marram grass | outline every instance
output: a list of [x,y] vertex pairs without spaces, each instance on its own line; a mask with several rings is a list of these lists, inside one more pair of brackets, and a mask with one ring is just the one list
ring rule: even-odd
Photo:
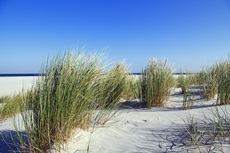
[[[84,55],[81,52],[76,55],[71,52],[68,52],[62,56],[58,55],[53,57],[52,60],[47,60],[47,63],[42,68],[41,74],[46,74],[45,76],[41,76],[33,90],[33,95],[24,97],[21,107],[21,112],[29,142],[29,146],[28,150],[31,152],[44,152],[51,149],[55,145],[55,149],[60,150],[64,144],[68,142],[68,141],[78,129],[88,130],[91,127],[97,126],[99,124],[105,123],[110,119],[118,105],[117,102],[121,93],[123,90],[122,81],[125,76],[122,66],[114,69],[113,72],[109,72],[113,78],[108,78],[103,75],[104,69],[102,55],[97,56],[94,54]],[[117,78],[114,80],[116,75],[117,72],[121,78]],[[115,82],[106,81],[109,79]]]
[[141,102],[147,105],[148,108],[156,107],[160,107],[164,106],[167,102],[170,96],[170,89],[175,86],[176,81],[175,80],[173,76],[173,74],[172,65],[170,68],[167,63],[167,60],[161,60],[158,64],[157,59],[153,59],[152,62],[150,60],[148,65],[145,69],[142,76],[141,81]]
[[129,75],[127,78],[124,91],[121,97],[123,99],[128,101],[136,99],[140,99],[140,96],[138,96],[138,91],[140,87],[139,85],[140,83],[139,78],[136,78],[140,76],[135,75]]
[[9,96],[4,96],[0,97],[0,103],[4,103],[12,97]]
[[181,89],[183,96],[183,110],[192,109],[194,101],[194,91],[195,93],[194,87],[191,86],[195,84],[196,84],[196,77],[195,75],[191,73],[185,76],[184,76],[182,72],[181,72],[180,76],[177,79],[177,86],[180,87],[181,87]]
[[207,100],[207,101],[215,98],[213,97],[217,94],[218,88],[217,74],[218,74],[216,70],[215,65],[209,69],[205,70],[203,70],[203,71],[199,73],[200,80],[201,80],[200,82],[202,86],[200,93],[202,98],[206,98]]
[[230,133],[230,118],[229,109],[226,108],[228,107],[217,107],[213,108],[210,108],[204,112],[203,110],[203,116],[199,116],[199,118],[195,118],[191,116],[187,117],[187,120],[182,119],[185,125],[184,129],[180,128],[186,137],[183,147],[184,145],[188,145],[193,148],[197,148],[201,152],[211,152],[215,151],[224,152],[223,148],[223,144],[227,144],[229,143]]
[[13,117],[14,115],[19,113],[20,112],[20,108],[23,103],[23,100],[27,97],[31,97],[33,93],[32,90],[26,90],[28,91],[21,90],[23,91],[19,93],[12,96],[4,96],[0,98],[0,100],[2,104],[2,106],[0,108],[0,120],[7,120],[9,118]]
[[230,104],[230,58],[229,55],[227,59],[220,62],[216,64],[217,77],[218,91],[217,96],[218,94],[217,103],[219,103],[220,105],[229,104]]
[[215,63],[211,68],[204,70],[198,74],[200,75],[198,76],[201,84],[202,84],[203,88],[201,91],[201,96],[206,98],[207,100],[214,99],[215,95],[217,95],[217,100],[216,104],[224,105],[225,104],[230,104],[230,64],[229,55],[228,58],[225,60],[220,60],[220,61]]
[[[28,140],[28,147],[24,144],[23,139],[18,135],[22,146],[26,147],[28,152],[45,152],[54,149],[59,151],[70,139],[78,129],[88,130],[92,127],[105,124],[114,114],[116,109],[120,104],[119,100],[122,98],[127,99],[140,98],[142,103],[147,105],[148,108],[164,106],[167,102],[170,95],[170,89],[176,85],[176,81],[173,76],[172,66],[168,66],[166,59],[159,62],[155,59],[149,62],[148,66],[144,69],[141,79],[135,80],[128,75],[126,66],[122,63],[118,63],[116,67],[112,68],[106,72],[102,57],[94,54],[85,55],[80,52],[76,54],[69,52],[62,56],[60,55],[55,56],[44,64],[40,73],[46,75],[40,77],[35,86],[30,90],[18,94],[11,97],[7,96],[0,98],[0,103],[5,103],[0,109],[1,119],[6,119],[20,112],[22,116]],[[184,94],[183,109],[192,109],[193,101],[191,101],[192,93],[189,87],[194,84],[202,84],[202,93],[208,100],[213,98],[217,93],[217,104],[223,105],[230,103],[230,64],[229,59],[214,64],[211,68],[201,72],[195,76],[190,74],[188,77],[180,76],[177,83],[181,87]],[[212,118],[205,117],[208,122],[204,122],[207,126],[205,131],[199,132],[199,127],[193,118],[187,118],[187,129],[186,133],[191,137],[191,144],[199,146],[202,140],[197,141],[197,137],[201,137],[205,134],[210,134],[211,146],[215,140],[224,143],[226,139],[230,137],[229,130],[229,110],[222,110],[222,115],[217,108],[216,110],[211,110]],[[15,127],[17,132],[19,127]]]
[[112,68],[103,76],[104,78],[95,82],[100,85],[98,89],[99,89],[98,100],[100,101],[99,103],[106,105],[104,106],[108,106],[111,104],[115,104],[117,105],[119,101],[122,96],[124,97],[125,96],[124,93],[127,88],[126,84],[128,80],[128,74],[126,66],[122,63],[119,63],[115,66],[117,67]]

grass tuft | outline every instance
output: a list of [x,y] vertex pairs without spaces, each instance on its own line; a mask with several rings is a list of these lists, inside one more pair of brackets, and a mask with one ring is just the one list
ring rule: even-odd
[[[103,76],[104,69],[102,56],[94,54],[84,55],[81,51],[76,55],[70,51],[62,56],[58,55],[54,56],[51,60],[47,60],[46,64],[42,67],[41,74],[47,74],[39,78],[31,95],[25,94],[20,109],[29,143],[29,148],[27,149],[31,152],[42,152],[50,150],[55,146],[56,150],[60,151],[63,147],[77,131],[77,129],[89,130],[90,127],[93,127],[106,122],[114,115],[114,110],[118,107],[117,102],[122,91],[123,79],[123,66],[117,67],[107,75],[111,74],[111,78]],[[117,74],[122,77],[115,78],[118,80],[113,80]]]
[[[0,120],[7,120],[7,119],[12,117],[16,114],[20,113],[20,108],[23,103],[23,100],[27,97],[28,97],[32,96],[33,92],[32,90],[27,90],[26,93],[23,89],[22,92],[14,95],[12,96],[4,96],[0,98],[2,105],[0,108]],[[30,104],[29,102],[28,105]]]
[[151,63],[150,60],[148,65],[144,71],[141,80],[141,89],[140,93],[141,97],[141,101],[143,104],[147,104],[148,109],[149,108],[166,106],[165,105],[168,100],[170,95],[170,91],[171,87],[174,87],[176,82],[173,76],[172,66],[170,67],[168,66],[167,61],[168,60],[162,60],[158,63],[157,64],[157,59],[153,59]]
[[193,86],[192,85],[196,84],[196,77],[195,75],[191,73],[185,76],[184,76],[182,72],[179,77],[177,79],[177,86],[180,87],[181,87],[183,96],[183,110],[192,109],[194,101],[194,94],[195,90]]

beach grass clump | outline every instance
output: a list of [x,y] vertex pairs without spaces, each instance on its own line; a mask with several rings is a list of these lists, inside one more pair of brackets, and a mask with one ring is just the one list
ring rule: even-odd
[[201,87],[200,93],[201,97],[208,99],[206,100],[208,101],[212,99],[214,99],[214,98],[218,91],[218,82],[217,78],[218,76],[218,72],[216,67],[215,65],[210,68],[211,69],[203,70],[203,71],[199,73],[200,83],[202,85],[202,89]]
[[125,89],[122,95],[122,98],[128,101],[136,99],[139,99],[140,97],[139,95],[138,97],[139,90],[137,90],[141,87],[138,85],[140,85],[139,81],[140,82],[138,77],[140,76],[132,75],[130,75],[127,77]]
[[230,103],[230,63],[229,56],[226,60],[222,60],[214,64],[209,68],[206,69],[199,73],[200,83],[201,81],[202,88],[200,92],[202,98],[203,97],[207,99],[207,100],[214,99],[215,95],[217,95],[217,100],[216,104],[224,105]]
[[191,108],[193,108],[194,100],[194,92],[190,89],[186,89],[188,90],[184,93],[183,98],[183,110],[193,109]]
[[[126,65],[122,63],[118,63],[115,67],[112,67],[102,75],[102,78],[95,81],[94,84],[98,85],[98,87],[95,93],[94,93],[96,97],[94,97],[95,102],[97,109],[97,117],[94,118],[95,122],[95,123],[99,123],[103,125],[111,119],[117,112],[113,110],[115,110],[121,105],[122,99],[124,99],[128,98],[127,93],[127,89],[129,89],[128,85],[129,79],[128,73]],[[107,113],[104,112],[107,111]]]
[[187,75],[186,76],[182,73],[180,73],[180,75],[177,79],[178,86],[177,84],[177,86],[181,88],[183,96],[183,110],[192,109],[194,101],[194,94],[195,90],[193,86],[192,85],[196,84],[196,78],[195,74],[191,73],[190,73]]
[[127,96],[126,100],[142,99],[142,75],[136,76],[138,75],[130,75],[126,84],[127,84],[127,87],[125,91],[125,95]]
[[165,105],[168,100],[170,96],[170,92],[171,88],[175,86],[176,82],[173,76],[173,73],[172,66],[168,66],[167,61],[168,60],[162,60],[159,62],[157,62],[157,59],[153,59],[152,62],[150,60],[148,65],[145,69],[141,78],[141,101],[142,103],[147,105],[148,108],[165,106]]
[[185,91],[186,93],[186,87],[188,84],[188,79],[182,74],[184,73],[180,73],[180,75],[177,79],[177,87],[181,88],[181,92],[183,95]]
[[182,119],[185,125],[185,128],[183,129],[182,130],[185,135],[186,139],[183,140],[183,145],[189,145],[194,147],[192,148],[198,148],[200,152],[201,151],[201,147],[203,144],[205,132],[206,128],[202,128],[200,127],[200,123],[194,118],[195,117],[190,115],[186,117],[186,121],[185,119]]
[[213,108],[209,108],[207,111],[203,111],[203,115],[201,117],[197,118],[191,117],[192,116],[187,117],[187,120],[182,119],[186,127],[182,130],[186,137],[184,144],[185,145],[189,145],[193,147],[194,148],[198,148],[200,152],[204,151],[204,146],[206,151],[206,152],[217,151],[225,152],[223,150],[223,144],[229,144],[230,142],[230,112],[228,108],[226,107],[217,107]]
[[108,106],[113,103],[113,107],[115,103],[115,105],[117,105],[121,98],[127,98],[126,93],[127,93],[128,85],[127,87],[128,78],[128,74],[127,67],[122,63],[118,63],[115,67],[110,69],[109,71],[104,74],[103,79],[96,81],[98,85],[100,83],[98,97],[97,99],[101,102],[98,103],[102,104],[107,107]]
[[228,110],[225,106],[224,108],[220,107],[216,107],[213,109],[209,109],[209,115],[205,115],[204,113],[204,122],[206,123],[207,127],[209,133],[211,138],[212,138],[212,143],[213,145],[216,140],[219,144],[224,144],[228,141],[230,140],[230,117],[229,108]]
[[5,120],[9,118],[14,116],[16,114],[20,112],[20,104],[22,104],[22,99],[23,99],[21,94],[16,94],[18,95],[15,95],[11,97],[9,96],[2,98],[3,102],[2,104],[3,104],[0,109],[0,120]]
[[[24,101],[25,97],[29,97],[32,96],[33,93],[32,90],[26,90],[28,91],[21,90],[23,91],[19,93],[12,96],[4,96],[0,98],[1,100],[2,106],[0,108],[0,120],[5,120],[14,116],[14,115],[19,113],[20,112],[20,108],[23,103],[23,99]],[[32,103],[28,103],[28,105],[30,104]]]
[[217,73],[217,77],[218,91],[217,95],[218,95],[217,99],[217,103],[221,104],[219,105],[230,104],[230,60],[229,55],[227,59],[227,60],[222,61],[216,64],[215,66]]
[[[108,97],[107,93],[111,90],[115,91],[114,87],[110,83],[109,85],[105,84],[102,86],[103,79],[105,79],[103,74],[104,70],[102,55],[91,54],[85,55],[81,52],[75,55],[74,53],[70,51],[62,56],[60,54],[53,57],[50,61],[49,58],[41,70],[41,74],[46,74],[37,81],[31,96],[27,96],[23,99],[23,103],[20,111],[22,116],[29,143],[29,152],[44,152],[53,149],[54,145],[58,152],[68,141],[78,129],[89,130],[90,127],[95,126],[108,120],[108,116],[111,117],[111,111],[115,109],[116,105],[115,101],[118,99],[115,94]],[[107,99],[107,103],[106,108],[103,99]],[[104,110],[109,107],[109,111]],[[99,97],[103,95],[105,97]],[[113,76],[114,79],[115,74]]]
[[0,104],[3,103],[4,103],[11,98],[10,96],[6,95],[1,97],[0,98]]

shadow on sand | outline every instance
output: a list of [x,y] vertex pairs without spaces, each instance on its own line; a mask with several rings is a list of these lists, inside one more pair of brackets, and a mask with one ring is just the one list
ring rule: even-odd
[[[178,105],[176,106],[178,107],[156,107],[149,109],[148,109],[146,104],[142,104],[138,101],[128,101],[122,102],[121,106],[118,108],[121,110],[127,110],[132,111],[130,110],[139,111],[149,111],[153,112],[164,111],[183,111],[183,105],[182,107],[183,101],[173,100],[174,99],[170,100],[170,101]],[[197,98],[199,99],[194,99],[194,103],[196,103],[196,105],[194,104],[192,108],[193,109],[198,109],[202,108],[215,107],[217,106],[215,102],[215,104],[200,104],[198,103],[203,103],[207,102],[203,99]],[[181,93],[180,96],[182,95],[183,96]]]
[[[171,152],[169,153],[176,152],[187,152],[185,153],[192,152],[221,152],[222,148],[220,143],[221,142],[217,141],[212,142],[212,139],[209,134],[208,131],[203,132],[205,131],[207,125],[200,123],[199,124],[199,132],[201,133],[196,136],[193,134],[189,135],[191,134],[186,133],[187,127],[183,124],[177,124],[177,125],[173,123],[170,127],[163,128],[147,128],[139,129],[142,134],[142,138],[141,136],[138,141],[142,142],[141,143],[135,146],[139,152],[162,152],[166,153]],[[228,152],[230,148],[230,146],[228,145],[224,148],[224,152]],[[229,144],[229,140],[224,143],[227,144]],[[199,151],[198,146],[200,146],[200,150]]]
[[[0,131],[0,151],[1,153],[16,152],[29,152],[27,151],[22,149],[24,148],[21,148],[20,141],[19,142],[18,136],[16,132],[17,131],[10,130],[6,130],[4,131]],[[25,143],[27,139],[25,132],[20,132],[18,133],[22,138]]]

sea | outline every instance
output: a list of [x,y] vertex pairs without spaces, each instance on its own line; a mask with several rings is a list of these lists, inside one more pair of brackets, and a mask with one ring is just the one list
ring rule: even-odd
[[0,74],[0,77],[18,77],[31,76],[41,76],[41,74],[37,73],[12,73],[8,74]]
[[[10,73],[8,74],[0,74],[0,77],[18,77],[33,76],[42,76],[46,74],[34,73]],[[129,75],[142,75],[142,73],[129,73]],[[180,75],[180,73],[174,73],[174,75]],[[183,73],[183,75],[186,75],[186,73]]]

